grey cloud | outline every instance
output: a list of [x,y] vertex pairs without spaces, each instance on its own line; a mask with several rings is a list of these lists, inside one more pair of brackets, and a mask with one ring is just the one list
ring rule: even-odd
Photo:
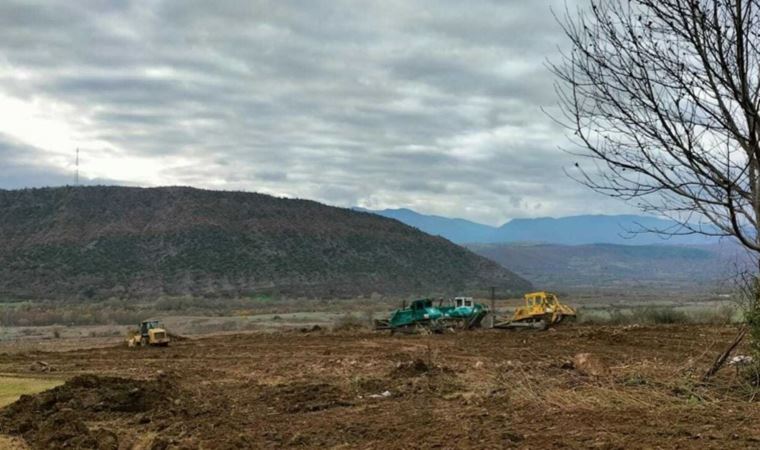
[[[591,194],[565,177],[561,169],[573,162],[556,148],[564,141],[563,133],[539,109],[553,104],[552,79],[543,62],[555,54],[561,33],[549,10],[564,8],[565,0],[460,2],[452,0],[322,1],[138,1],[31,2],[10,0],[0,3],[0,94],[21,99],[70,105],[83,120],[76,126],[89,138],[109,143],[128,155],[152,158],[192,158],[192,162],[165,168],[160,175],[171,183],[266,192],[313,199],[342,206],[403,207],[496,223],[515,216],[621,211],[626,207]],[[2,187],[67,183],[69,168],[53,168],[17,161],[0,151]],[[43,150],[28,148],[30,156]]]
[[[0,189],[12,189],[53,186],[73,185],[77,182],[75,167],[63,168],[47,163],[41,157],[47,153],[43,150],[29,146],[0,133]],[[128,180],[123,180],[80,177],[79,183],[83,185],[132,185]]]

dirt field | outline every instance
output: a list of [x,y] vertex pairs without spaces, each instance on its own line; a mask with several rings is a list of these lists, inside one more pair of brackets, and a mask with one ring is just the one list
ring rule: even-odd
[[[266,448],[280,447],[337,448],[760,448],[760,409],[731,367],[724,370],[712,386],[700,386],[696,380],[718,350],[733,338],[735,327],[682,326],[606,327],[566,326],[549,332],[480,330],[476,332],[422,336],[392,336],[361,331],[336,333],[289,331],[218,336],[177,342],[164,349],[100,348],[59,352],[16,352],[0,354],[0,374],[69,379],[68,384],[34,396],[28,396],[0,411],[0,431],[8,437],[22,437],[31,448],[187,449]],[[592,355],[585,365],[570,363],[575,355],[586,351]]]

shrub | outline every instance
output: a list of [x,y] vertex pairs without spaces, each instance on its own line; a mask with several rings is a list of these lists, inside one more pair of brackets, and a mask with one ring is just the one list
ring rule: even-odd
[[690,322],[689,318],[684,311],[677,310],[673,307],[645,307],[634,311],[633,315],[635,323],[657,324],[681,324]]
[[716,308],[706,308],[682,309],[672,306],[648,306],[634,307],[627,309],[578,309],[578,323],[589,324],[621,325],[636,324],[713,324],[720,325],[734,323],[737,310],[730,305],[723,305]]
[[359,317],[352,314],[347,313],[337,318],[334,322],[332,328],[335,331],[341,331],[354,330],[366,328],[369,328],[371,324],[366,317],[363,319]]
[[235,331],[239,329],[238,323],[237,322],[233,320],[228,320],[230,321],[224,321],[224,322],[220,324],[219,328],[223,331]]
[[692,323],[707,324],[724,325],[736,322],[737,309],[730,305],[723,305],[713,309],[700,309],[688,312],[689,318]]

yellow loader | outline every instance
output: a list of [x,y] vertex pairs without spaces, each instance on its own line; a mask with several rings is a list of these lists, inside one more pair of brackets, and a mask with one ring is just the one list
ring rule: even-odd
[[166,330],[162,324],[156,320],[149,320],[141,322],[139,330],[132,332],[128,338],[127,343],[129,347],[148,346],[168,346],[170,339]]
[[576,318],[576,312],[572,307],[562,304],[554,293],[543,291],[524,294],[525,306],[516,309],[511,319],[507,321],[495,324],[494,328],[517,328],[524,327],[529,328],[546,329],[550,326],[561,323],[565,318]]

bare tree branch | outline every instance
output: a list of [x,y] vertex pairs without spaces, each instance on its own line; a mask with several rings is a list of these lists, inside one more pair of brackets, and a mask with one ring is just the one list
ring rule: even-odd
[[567,10],[558,19],[572,47],[557,63],[550,65],[558,80],[555,88],[560,100],[561,114],[553,118],[570,130],[580,150],[569,151],[581,160],[570,173],[573,178],[601,193],[635,203],[644,210],[676,220],[682,227],[656,231],[667,234],[696,233],[734,237],[747,249],[760,254],[760,86],[760,0],[589,0],[587,9],[574,12]]

